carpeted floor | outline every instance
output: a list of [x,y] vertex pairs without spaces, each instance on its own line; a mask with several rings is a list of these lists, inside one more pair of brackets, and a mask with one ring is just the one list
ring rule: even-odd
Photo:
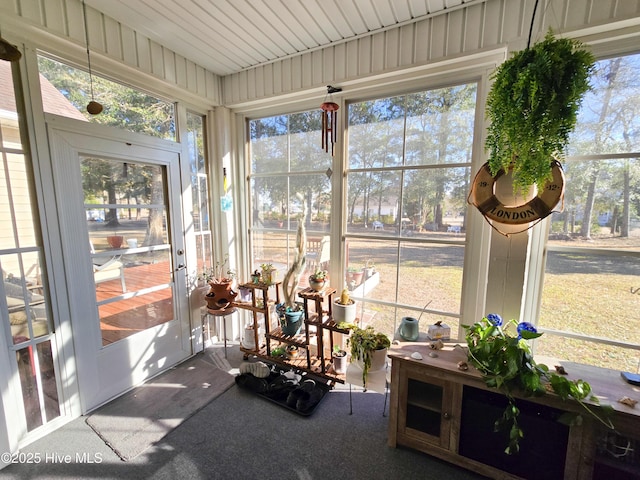
[[[382,416],[385,395],[353,388],[353,415],[349,414],[349,387],[341,386],[329,392],[311,417],[301,416],[243,390],[234,385],[132,460],[124,462],[86,425],[85,418],[77,419],[21,450],[26,454],[39,455],[41,462],[14,464],[0,471],[0,479],[144,479],[163,480],[204,479],[319,480],[338,478],[345,480],[412,479],[429,480],[478,480],[482,477],[411,449],[387,447],[388,417]],[[221,346],[215,345],[195,357],[222,365],[229,364],[231,373],[236,373],[243,356],[236,345],[229,345],[227,360]]]
[[86,422],[114,451],[123,460],[130,460],[148,448],[229,388],[234,384],[234,376],[219,368],[200,356],[195,356],[102,407],[87,417]]

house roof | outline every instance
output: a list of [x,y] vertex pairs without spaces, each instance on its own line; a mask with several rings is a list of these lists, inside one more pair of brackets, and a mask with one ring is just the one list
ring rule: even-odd
[[[51,113],[80,120],[87,121],[83,114],[70,103],[63,94],[44,77],[40,74],[41,92],[45,111]],[[16,112],[16,108],[11,69],[11,63],[4,61],[0,61],[0,92],[0,112]]]

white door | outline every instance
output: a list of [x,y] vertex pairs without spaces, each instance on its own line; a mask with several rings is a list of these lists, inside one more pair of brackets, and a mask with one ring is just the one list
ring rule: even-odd
[[54,168],[54,184],[63,240],[64,259],[71,306],[70,331],[75,349],[82,413],[87,412],[185,358],[191,354],[189,319],[184,262],[184,243],[179,175],[180,147],[175,143],[49,115],[47,121]]

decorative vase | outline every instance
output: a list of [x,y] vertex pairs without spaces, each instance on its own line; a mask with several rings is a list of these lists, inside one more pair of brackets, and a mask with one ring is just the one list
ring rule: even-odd
[[333,319],[336,323],[345,322],[350,323],[354,323],[356,319],[356,314],[357,310],[355,300],[350,304],[344,305],[337,303],[338,299],[333,301],[332,312]]
[[298,310],[296,311],[286,311],[281,319],[281,325],[282,333],[287,336],[293,336],[297,334],[300,330],[303,323],[302,319],[304,312],[303,310]]
[[226,282],[224,283],[210,283],[210,290],[205,296],[205,300],[209,309],[212,310],[223,310],[229,306],[236,298],[237,294],[232,288],[232,282]]
[[403,317],[399,329],[399,334],[402,339],[409,341],[414,341],[418,340],[419,334],[419,322],[416,318],[410,317]]

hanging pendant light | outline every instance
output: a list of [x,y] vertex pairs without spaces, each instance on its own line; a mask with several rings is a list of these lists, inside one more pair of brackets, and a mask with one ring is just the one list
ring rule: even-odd
[[339,105],[333,102],[332,99],[331,94],[342,91],[342,89],[330,86],[327,86],[327,95],[320,107],[322,111],[322,147],[327,153],[329,150],[329,143],[331,146],[331,155],[334,156],[334,145],[337,140],[337,131],[336,127],[337,123],[337,110],[339,109]]
[[86,50],[87,56],[88,66],[90,81],[90,86],[91,100],[88,104],[86,108],[89,114],[93,115],[97,115],[101,113],[103,109],[102,105],[94,100],[93,82],[91,66],[89,46],[88,25],[87,21],[86,8],[85,1],[83,0],[82,4],[83,8],[83,15],[85,35]]

